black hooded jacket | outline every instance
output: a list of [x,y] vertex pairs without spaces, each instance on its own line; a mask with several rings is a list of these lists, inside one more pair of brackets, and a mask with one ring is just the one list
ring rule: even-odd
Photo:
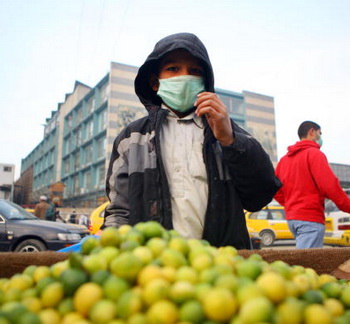
[[[138,72],[135,82],[135,90],[140,100],[149,112],[148,116],[130,123],[117,137],[114,144],[107,176],[106,189],[110,202],[106,209],[103,227],[118,226],[152,220],[159,221],[166,229],[172,229],[172,214],[169,188],[164,169],[160,149],[160,130],[168,111],[160,108],[161,100],[152,89],[149,82],[151,74],[156,74],[159,61],[168,52],[178,49],[185,49],[201,61],[205,70],[205,83],[206,91],[214,92],[214,77],[208,54],[203,44],[194,34],[180,33],[166,37],[159,41]],[[204,132],[203,159],[207,170],[209,194],[203,234],[203,238],[215,246],[231,245],[239,249],[250,249],[250,241],[243,210],[257,211],[270,202],[280,185],[269,157],[258,142],[232,121],[235,141],[231,146],[222,147],[214,136],[204,117]]]

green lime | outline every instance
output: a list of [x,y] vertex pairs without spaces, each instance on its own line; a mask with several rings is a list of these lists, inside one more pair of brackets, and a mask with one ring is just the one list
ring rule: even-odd
[[63,271],[60,276],[60,280],[63,285],[65,295],[68,296],[73,296],[73,295],[77,288],[88,280],[88,277],[85,271],[74,268],[70,268]]
[[105,280],[102,287],[104,296],[109,299],[115,301],[117,301],[123,293],[130,289],[130,284],[126,280],[113,275],[110,276]]
[[181,305],[181,306],[179,310],[179,316],[181,321],[188,322],[196,324],[198,323],[202,323],[204,318],[204,313],[203,308],[200,302],[196,300],[190,300]]
[[111,275],[109,271],[107,270],[99,270],[95,272],[91,275],[91,281],[96,283],[100,285],[104,285],[103,284],[109,277]]
[[98,238],[94,237],[88,237],[84,239],[81,244],[81,250],[82,254],[87,255],[89,255],[92,251],[92,250],[100,245],[99,240]]

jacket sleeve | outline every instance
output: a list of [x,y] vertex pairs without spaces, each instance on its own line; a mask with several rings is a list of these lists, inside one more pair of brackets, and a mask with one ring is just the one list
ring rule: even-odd
[[117,138],[114,143],[106,179],[106,192],[110,202],[105,209],[104,218],[104,225],[100,228],[111,227],[118,227],[124,224],[129,224],[129,206],[128,191],[129,183],[128,160],[125,152],[127,152],[126,144],[127,140],[124,138],[123,131]]
[[[284,206],[285,204],[285,200],[283,184],[282,184],[280,188],[278,190],[274,197],[274,198],[280,205]],[[277,165],[275,174],[276,174],[277,179],[279,176],[279,167],[281,162],[283,162],[283,158]]]
[[337,206],[341,210],[345,212],[350,213],[350,200],[345,192],[342,188],[338,179],[332,170],[324,153],[318,150],[313,150],[309,157],[309,161],[311,165],[310,169],[314,180],[318,188],[323,196],[333,201]]
[[234,125],[235,133],[234,132],[235,140],[233,144],[229,146],[222,147],[223,153],[224,163],[228,165],[236,190],[238,193],[244,209],[251,211],[255,211],[259,210],[270,202],[281,185],[280,181],[275,175],[274,168],[268,155],[257,140],[241,129],[236,125]]

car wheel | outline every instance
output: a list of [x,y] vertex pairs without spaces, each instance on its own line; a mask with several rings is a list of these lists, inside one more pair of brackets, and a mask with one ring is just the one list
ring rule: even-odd
[[260,233],[261,241],[262,245],[265,246],[272,246],[275,240],[275,236],[273,232],[271,231],[264,231]]
[[15,249],[15,252],[36,252],[43,251],[47,250],[46,246],[40,241],[33,239],[27,239],[29,240],[25,240],[19,244],[18,245]]

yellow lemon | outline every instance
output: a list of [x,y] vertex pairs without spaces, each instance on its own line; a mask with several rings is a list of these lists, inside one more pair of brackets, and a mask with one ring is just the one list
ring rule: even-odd
[[166,241],[164,239],[157,237],[155,237],[150,239],[146,242],[146,246],[149,247],[152,252],[154,257],[158,257],[166,247],[167,245]]
[[131,252],[135,255],[141,260],[144,265],[146,265],[150,263],[153,259],[153,254],[150,248],[145,246],[138,246]]
[[14,288],[16,288],[22,291],[24,291],[30,288],[33,284],[33,280],[31,276],[26,274],[15,274],[10,280],[9,287]]
[[193,284],[187,281],[176,281],[171,287],[169,292],[171,300],[179,304],[194,298],[196,293],[195,288]]
[[171,238],[168,244],[169,248],[176,250],[183,254],[185,256],[187,255],[189,251],[189,247],[188,243],[186,239],[182,237],[174,237],[172,238]]
[[167,300],[160,300],[152,305],[148,310],[146,316],[147,316],[147,320],[149,324],[172,324],[177,323],[178,317],[179,317],[179,313],[177,308],[176,305],[171,302]]
[[303,313],[303,304],[300,300],[296,299],[298,298],[290,297],[278,305],[276,312],[276,324],[297,324],[302,323]]
[[57,324],[61,323],[61,319],[60,315],[56,310],[51,308],[46,308],[48,309],[44,309],[39,312],[39,317],[41,321],[42,324]]
[[344,305],[337,299],[333,298],[329,298],[325,300],[323,304],[324,304],[325,308],[330,312],[333,318],[336,317],[341,316],[345,311]]
[[247,301],[240,309],[239,314],[239,319],[243,324],[264,323],[271,323],[273,315],[273,303],[266,297],[257,297]]
[[160,278],[156,278],[146,284],[143,289],[141,295],[144,302],[148,305],[150,305],[161,299],[165,299],[169,296],[170,283],[164,279]]
[[161,254],[159,257],[160,261],[163,266],[169,266],[174,268],[178,268],[187,264],[187,262],[185,256],[180,253],[179,251],[168,248],[166,248]]
[[264,293],[262,289],[257,285],[253,283],[249,284],[247,284],[239,286],[239,288],[237,290],[237,298],[240,305],[246,304],[245,303],[249,300],[255,298],[259,296],[264,296]]
[[42,309],[42,305],[41,300],[37,297],[28,297],[23,299],[22,298],[22,303],[26,306],[28,310],[32,312],[37,313]]
[[39,266],[34,270],[33,275],[33,279],[36,283],[42,279],[46,277],[51,277],[51,272],[49,267],[47,266]]
[[102,232],[100,236],[100,245],[104,247],[109,246],[118,247],[120,243],[121,239],[121,235],[118,229],[114,227],[106,227]]
[[135,255],[130,252],[123,252],[111,261],[110,266],[111,272],[115,275],[127,280],[131,282],[135,281],[139,272],[142,269],[143,265],[142,261]]
[[163,273],[162,268],[159,267],[159,266],[151,264],[149,264],[140,270],[137,277],[137,281],[139,285],[144,286],[148,283],[154,279],[163,277]]
[[178,268],[175,275],[175,280],[178,281],[187,281],[193,284],[197,283],[198,281],[198,273],[196,270],[189,266],[183,266],[179,268]]
[[92,307],[89,313],[89,317],[92,321],[94,323],[99,324],[103,324],[108,323],[112,320],[113,320],[116,315],[116,305],[113,301],[105,299],[100,299],[102,300],[97,301]]
[[210,320],[219,321],[227,321],[236,313],[238,306],[237,301],[231,291],[227,289],[223,288],[212,288],[203,298],[203,304],[204,312]]
[[284,277],[278,273],[274,272],[266,272],[262,274],[261,274],[256,281],[257,286],[261,288],[264,293],[269,299],[275,303],[281,302],[287,295],[287,288]]
[[333,322],[332,317],[330,312],[325,306],[318,304],[311,304],[307,306],[306,307],[304,311],[304,323],[307,324],[330,324]]
[[54,282],[45,287],[41,293],[41,302],[44,307],[50,307],[54,308],[63,299],[64,295],[64,289],[62,283],[58,282]]
[[80,286],[75,293],[73,297],[73,303],[76,310],[83,315],[87,315],[89,312],[91,308],[98,300],[102,299],[103,293],[102,288],[98,285],[96,283],[88,282]]

